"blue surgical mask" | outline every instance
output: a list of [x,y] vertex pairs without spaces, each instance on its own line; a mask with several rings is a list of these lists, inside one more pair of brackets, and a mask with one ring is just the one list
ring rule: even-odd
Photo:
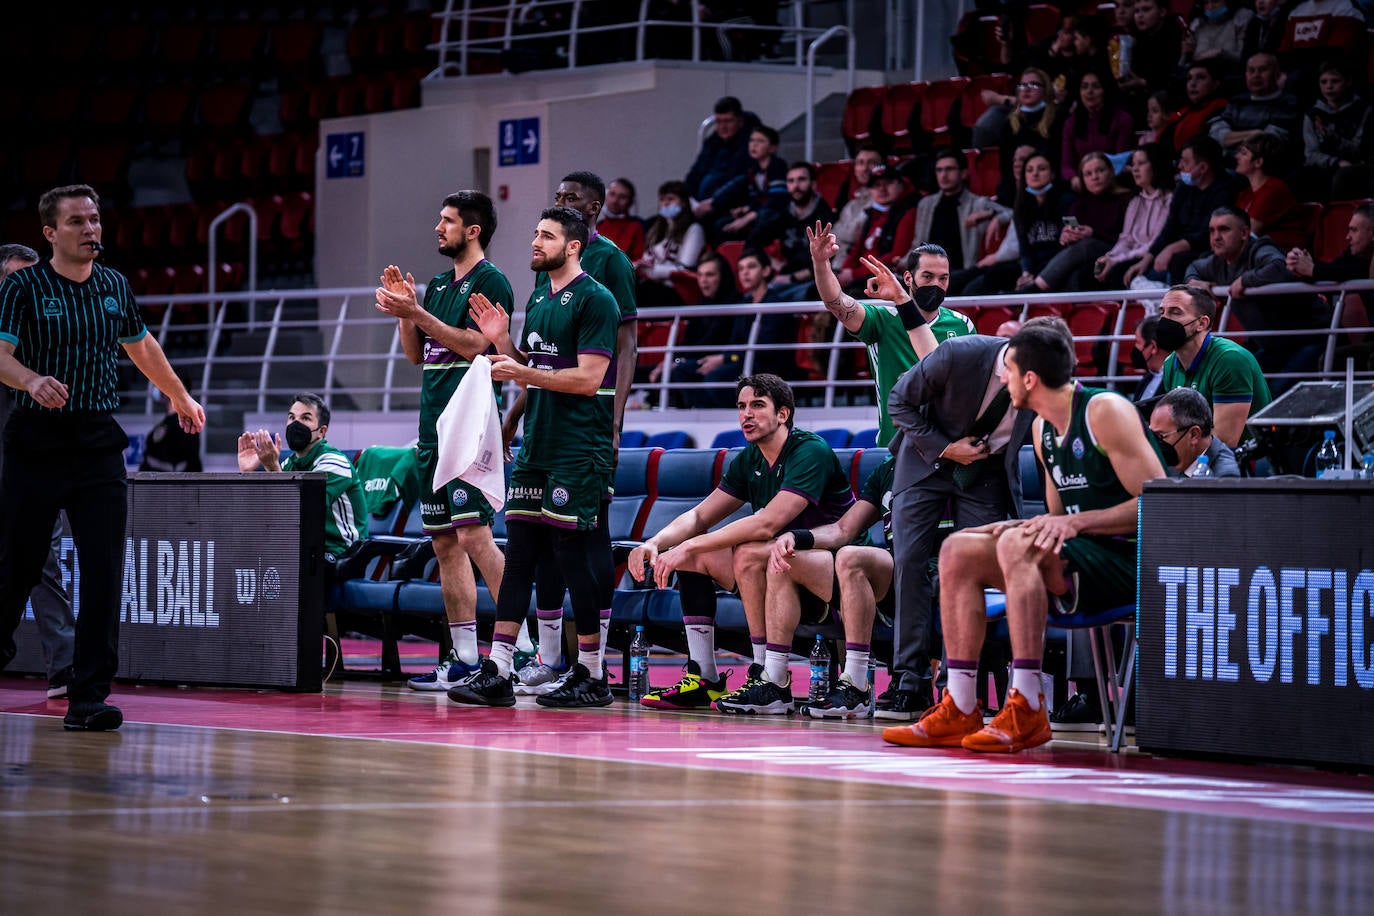
[[1191,186],[1194,184],[1193,177],[1190,171],[1180,171],[1179,178],[1180,183],[1186,186]]
[[1225,6],[1215,9],[1204,10],[1204,15],[1208,20],[1215,21],[1221,20],[1229,13],[1229,9]]
[[660,207],[658,212],[663,218],[671,220],[681,214],[683,208],[678,204],[671,204]]
[[1046,107],[1046,103],[1043,101],[1035,105],[1031,106],[1022,105],[1018,107],[1020,111],[1025,114],[1032,114],[1040,112]]
[[1029,186],[1025,186],[1025,191],[1035,197],[1041,197],[1051,189],[1055,184],[1051,181],[1038,190]]

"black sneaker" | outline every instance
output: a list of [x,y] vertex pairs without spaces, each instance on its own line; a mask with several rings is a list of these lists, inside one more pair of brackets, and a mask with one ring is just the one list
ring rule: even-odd
[[1067,732],[1092,732],[1105,731],[1102,712],[1096,698],[1084,693],[1076,693],[1049,716],[1052,730]]
[[120,708],[101,702],[72,703],[63,721],[64,730],[112,731],[119,728],[124,720]]
[[763,669],[762,665],[752,664],[744,685],[716,700],[714,705],[717,710],[731,714],[749,714],[784,715],[792,712],[794,703],[789,684],[779,685],[763,679]]
[[613,704],[613,699],[607,680],[592,678],[587,668],[580,664],[574,664],[558,688],[550,693],[536,697],[536,703],[544,707],[565,708],[603,707]]
[[934,705],[929,681],[924,681],[918,690],[905,690],[897,689],[890,692],[891,698],[886,702],[875,703],[875,718],[900,721],[915,721],[928,709]]
[[480,671],[465,682],[453,687],[446,692],[450,700],[459,705],[493,707],[510,707],[516,704],[514,692],[513,676],[499,676],[495,663],[488,657],[481,660]]
[[870,705],[873,695],[871,686],[866,690],[861,691],[853,683],[846,674],[842,674],[835,689],[821,702],[807,705],[807,713],[813,718],[866,718],[870,716]]
[[47,693],[48,699],[59,699],[68,697],[68,688],[72,680],[73,670],[72,666],[68,666],[50,677]]

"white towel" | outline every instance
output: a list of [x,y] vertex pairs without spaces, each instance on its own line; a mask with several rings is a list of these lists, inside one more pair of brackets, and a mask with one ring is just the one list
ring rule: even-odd
[[504,455],[499,414],[492,390],[491,363],[485,355],[477,355],[437,422],[438,455],[433,486],[438,489],[456,478],[479,489],[495,510],[500,511],[505,503]]

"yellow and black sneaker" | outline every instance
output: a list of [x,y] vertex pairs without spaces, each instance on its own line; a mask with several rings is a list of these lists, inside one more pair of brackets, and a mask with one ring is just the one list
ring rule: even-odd
[[726,693],[726,682],[732,671],[719,672],[718,678],[712,682],[701,677],[700,666],[690,659],[684,667],[684,673],[678,684],[652,690],[645,694],[640,702],[646,707],[662,710],[677,710],[710,709],[714,701]]

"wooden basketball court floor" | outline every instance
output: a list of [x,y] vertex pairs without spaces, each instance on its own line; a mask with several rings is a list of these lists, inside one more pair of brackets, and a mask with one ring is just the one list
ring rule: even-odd
[[523,698],[514,710],[472,710],[395,685],[345,681],[312,695],[243,690],[116,687],[126,723],[117,733],[67,733],[60,726],[65,703],[47,700],[41,680],[0,678],[0,913],[438,913],[1047,913],[1369,913],[1374,905],[1374,778],[1304,769],[1161,759],[1138,753],[1113,756],[1089,737],[1006,758],[885,747],[876,723],[658,713],[618,702],[607,710],[548,711]]

